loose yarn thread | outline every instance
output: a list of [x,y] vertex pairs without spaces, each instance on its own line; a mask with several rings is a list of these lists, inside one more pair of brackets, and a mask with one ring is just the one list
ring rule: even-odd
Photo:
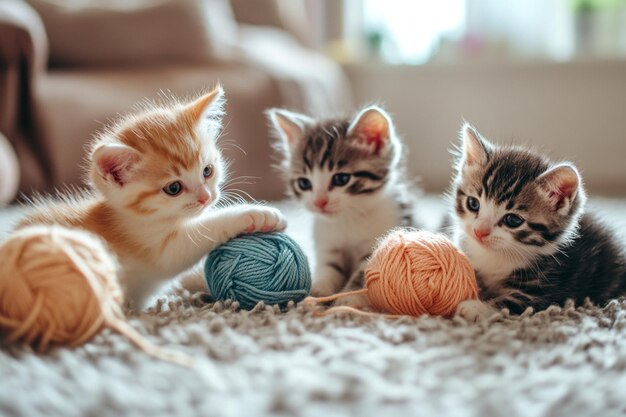
[[169,352],[150,343],[126,322],[121,306],[123,296],[117,277],[117,264],[99,238],[85,231],[57,226],[38,225],[18,230],[0,246],[0,332],[7,343],[21,342],[35,346],[38,352],[44,352],[52,345],[64,345],[75,347],[83,344],[101,331],[106,326],[122,334],[150,355],[185,366],[190,366],[191,358],[176,352]]

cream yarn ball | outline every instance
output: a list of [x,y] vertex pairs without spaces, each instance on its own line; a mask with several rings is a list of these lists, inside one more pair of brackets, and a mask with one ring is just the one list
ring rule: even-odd
[[32,345],[41,353],[54,345],[74,347],[83,344],[107,326],[127,337],[136,345],[150,355],[184,366],[191,366],[193,360],[184,354],[169,351],[153,345],[127,323],[122,309],[123,293],[118,281],[118,265],[99,237],[80,229],[72,229],[55,225],[36,225],[18,230],[0,245],[0,336],[8,343],[20,342]]
[[7,342],[22,342],[36,346],[38,351],[44,352],[51,344],[77,346],[92,338],[109,321],[122,318],[122,291],[117,280],[117,264],[99,238],[85,231],[57,226],[29,226],[17,231],[0,245],[0,331]]

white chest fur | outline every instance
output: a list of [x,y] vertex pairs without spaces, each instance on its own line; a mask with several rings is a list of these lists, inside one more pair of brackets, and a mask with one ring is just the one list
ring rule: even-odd
[[503,280],[510,276],[513,271],[527,266],[527,261],[523,259],[514,259],[508,254],[490,250],[484,247],[470,238],[463,236],[460,239],[460,246],[469,258],[473,267],[481,278],[482,284],[488,287],[496,286]]
[[369,254],[375,246],[376,240],[390,229],[398,225],[401,216],[398,208],[394,201],[381,196],[375,204],[370,203],[367,209],[362,212],[331,218],[321,218],[317,215],[314,221],[314,236],[317,253],[335,249],[339,249],[349,254],[356,264],[365,256]]

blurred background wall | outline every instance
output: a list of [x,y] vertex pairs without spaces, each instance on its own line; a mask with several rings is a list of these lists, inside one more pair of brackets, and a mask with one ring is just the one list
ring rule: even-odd
[[527,144],[544,151],[553,158],[573,161],[581,170],[587,186],[593,194],[626,195],[626,63],[608,61],[563,63],[545,62],[466,64],[451,66],[427,66],[421,67],[401,66],[387,67],[378,65],[350,66],[348,70],[357,102],[364,103],[377,96],[392,113],[398,128],[409,146],[409,161],[411,172],[421,178],[421,182],[428,190],[437,191],[447,186],[450,176],[450,155],[448,151],[457,141],[457,132],[463,119],[471,122],[488,138],[497,142]]
[[463,119],[471,122],[489,138],[501,142],[514,142],[536,146],[555,158],[573,160],[581,169],[589,189],[596,194],[626,195],[626,2],[619,0],[448,0],[434,1],[370,0],[360,1],[346,0],[340,5],[332,3],[330,16],[342,16],[343,26],[332,26],[323,42],[331,55],[343,63],[352,85],[355,102],[361,104],[377,99],[392,112],[398,128],[409,145],[411,170],[428,190],[439,191],[447,186],[450,175],[450,150]]
[[17,181],[22,192],[49,191],[58,186],[81,184],[81,164],[85,144],[104,123],[130,110],[143,99],[162,100],[173,94],[187,96],[221,81],[228,95],[225,138],[238,146],[226,146],[227,156],[233,160],[234,175],[247,177],[237,187],[261,200],[282,198],[284,187],[270,165],[274,162],[264,109],[279,106],[318,115],[344,113],[369,102],[380,102],[390,111],[409,149],[410,171],[428,191],[441,192],[450,180],[450,148],[456,141],[456,133],[463,119],[470,121],[490,139],[537,145],[556,158],[572,159],[581,168],[591,193],[626,196],[626,0],[319,0],[1,0],[0,9],[0,138],[11,145],[0,146],[0,160],[18,157],[19,170],[5,168],[3,187],[12,192]]

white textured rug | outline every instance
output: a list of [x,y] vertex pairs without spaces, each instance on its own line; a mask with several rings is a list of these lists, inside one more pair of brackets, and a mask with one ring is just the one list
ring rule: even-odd
[[[36,355],[26,348],[4,347],[0,351],[0,416],[322,416],[532,416],[626,416],[626,301],[614,301],[603,309],[591,306],[555,308],[528,317],[495,317],[491,322],[469,325],[459,319],[451,320],[425,317],[390,320],[344,316],[318,318],[298,307],[282,313],[270,306],[258,305],[252,312],[240,311],[230,303],[205,304],[202,295],[182,291],[165,297],[150,311],[133,316],[130,322],[156,344],[183,351],[195,357],[194,369],[186,369],[151,358],[131,345],[123,336],[106,331],[84,346],[75,350],[57,349],[46,355]],[[599,205],[604,208],[610,221],[626,231],[625,203],[603,200]],[[0,229],[6,229],[9,212],[0,212]],[[294,229],[297,238],[304,243],[308,240],[304,229]],[[301,219],[291,224],[305,224]]]

